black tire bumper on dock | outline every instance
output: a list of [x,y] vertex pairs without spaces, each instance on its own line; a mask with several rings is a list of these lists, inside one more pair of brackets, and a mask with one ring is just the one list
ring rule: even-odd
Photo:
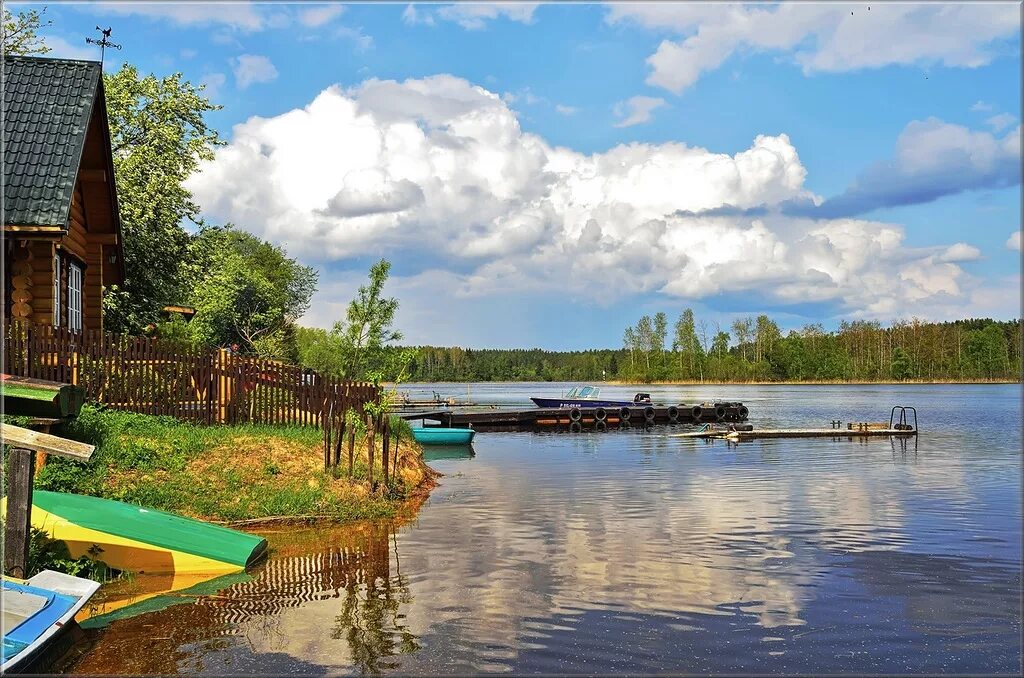
[[746,421],[749,415],[749,409],[740,402],[717,402],[696,406],[683,404],[663,406],[646,405],[616,409],[601,407],[549,408],[534,408],[519,410],[494,410],[478,412],[446,412],[430,413],[426,418],[439,420],[444,426],[461,427],[471,426],[478,430],[546,430],[561,429],[577,431],[582,430],[612,430],[629,426],[638,426],[716,423],[732,423]]

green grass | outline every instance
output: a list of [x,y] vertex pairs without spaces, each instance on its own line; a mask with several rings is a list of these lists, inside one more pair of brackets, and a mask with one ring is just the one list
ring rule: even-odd
[[[232,426],[202,426],[185,423],[169,417],[150,416],[85,406],[79,416],[54,433],[97,446],[90,463],[52,458],[36,478],[36,488],[105,497],[207,519],[233,521],[275,517],[325,516],[339,520],[393,516],[402,500],[425,479],[427,473],[406,438],[400,446],[408,456],[401,479],[375,493],[369,493],[364,441],[358,441],[354,478],[350,480],[346,474],[323,472],[321,430],[312,427]],[[380,478],[379,460],[376,476]]]
[[10,396],[15,397],[29,398],[39,400],[52,401],[57,394],[56,390],[45,388],[36,388],[29,386],[17,384],[8,384],[4,383],[0,389],[4,397]]

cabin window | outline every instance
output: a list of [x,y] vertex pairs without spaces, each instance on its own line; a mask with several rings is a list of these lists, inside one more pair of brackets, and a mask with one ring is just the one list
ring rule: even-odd
[[61,271],[61,259],[59,253],[55,253],[53,263],[53,327],[59,327],[61,323],[61,315],[60,311],[61,307],[60,291]]
[[80,331],[82,328],[82,284],[83,272],[82,267],[73,262],[69,262],[68,271],[68,328],[73,331]]

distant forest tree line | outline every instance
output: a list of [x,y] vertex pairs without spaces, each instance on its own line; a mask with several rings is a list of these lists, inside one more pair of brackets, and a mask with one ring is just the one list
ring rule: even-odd
[[837,331],[827,332],[817,323],[783,334],[776,323],[766,316],[738,318],[727,328],[695,320],[692,310],[686,309],[671,327],[666,315],[645,316],[624,332],[622,348],[573,351],[547,351],[539,349],[478,349],[426,346],[416,347],[409,369],[411,381],[587,381],[618,380],[636,382],[669,381],[788,381],[1019,380],[1021,372],[1021,320],[968,319],[951,322],[896,321],[886,327],[876,321],[842,321]]

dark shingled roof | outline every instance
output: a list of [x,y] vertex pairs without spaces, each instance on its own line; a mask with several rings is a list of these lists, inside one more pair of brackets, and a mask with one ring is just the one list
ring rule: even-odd
[[66,226],[75,183],[87,130],[98,91],[101,68],[100,62],[49,59],[32,57],[5,56],[3,60],[3,173],[4,223],[13,225]]

